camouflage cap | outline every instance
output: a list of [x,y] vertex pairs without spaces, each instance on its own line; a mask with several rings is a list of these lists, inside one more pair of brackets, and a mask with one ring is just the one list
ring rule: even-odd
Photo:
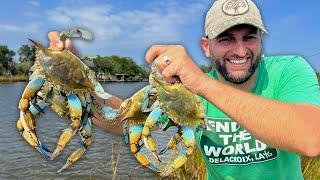
[[250,0],[218,0],[214,2],[214,3],[207,13],[205,21],[205,35],[211,39],[216,37],[223,32],[232,27],[236,25],[243,24],[248,24],[256,27],[262,31],[262,32],[267,33],[267,31],[263,24],[260,12],[256,5]]

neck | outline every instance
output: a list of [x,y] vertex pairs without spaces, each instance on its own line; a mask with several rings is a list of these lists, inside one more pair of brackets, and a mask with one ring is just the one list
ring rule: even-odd
[[254,85],[257,77],[258,69],[254,72],[254,73],[250,78],[250,79],[245,82],[241,84],[235,84],[225,80],[218,71],[217,73],[219,81],[225,84],[232,86],[236,88],[244,91],[249,92],[250,90]]

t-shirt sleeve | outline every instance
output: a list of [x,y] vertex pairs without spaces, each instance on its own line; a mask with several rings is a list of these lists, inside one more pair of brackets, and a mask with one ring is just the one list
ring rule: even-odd
[[279,81],[279,87],[278,99],[282,101],[296,103],[308,103],[320,106],[320,96],[319,85],[317,77],[315,72],[305,59],[299,56],[294,56],[293,58],[283,71],[281,77]]

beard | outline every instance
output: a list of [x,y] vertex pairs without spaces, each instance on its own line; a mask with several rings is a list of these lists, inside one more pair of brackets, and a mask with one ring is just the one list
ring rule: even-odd
[[[222,76],[226,81],[236,84],[240,84],[244,83],[249,80],[256,70],[261,59],[262,53],[259,53],[257,56],[256,60],[253,60],[252,58],[251,63],[249,69],[245,72],[237,72],[234,74],[233,74],[227,71],[226,64],[225,60],[218,60],[220,59],[213,57],[215,56],[211,56],[211,59],[215,68]],[[252,53],[251,56],[252,57],[253,57]]]

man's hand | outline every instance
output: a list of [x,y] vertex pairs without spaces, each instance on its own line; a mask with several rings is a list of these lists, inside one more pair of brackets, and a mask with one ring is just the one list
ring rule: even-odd
[[78,55],[78,53],[73,47],[72,43],[70,39],[66,39],[65,44],[65,48],[64,45],[63,41],[60,40],[60,33],[55,31],[53,31],[48,33],[48,37],[50,41],[50,45],[49,45],[48,49],[53,50],[60,50],[67,49],[73,53],[77,55]]
[[205,91],[204,87],[204,83],[207,78],[203,72],[197,66],[190,57],[187,53],[184,47],[180,45],[153,45],[146,53],[145,59],[148,64],[152,64],[155,60],[156,65],[161,73],[165,81],[173,83],[175,80],[174,76],[178,76],[183,84],[191,91],[196,94],[200,94]]

